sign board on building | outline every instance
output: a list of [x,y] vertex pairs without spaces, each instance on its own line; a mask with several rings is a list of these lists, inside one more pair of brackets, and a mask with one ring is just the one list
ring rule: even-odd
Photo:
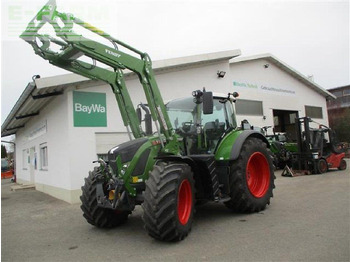
[[240,81],[233,81],[233,86],[236,88],[250,89],[254,89],[260,92],[265,92],[273,94],[284,95],[294,96],[296,95],[296,91],[289,87],[287,88],[274,87],[270,86],[254,84]]
[[26,137],[28,141],[34,140],[35,139],[45,134],[46,134],[47,130],[47,124],[46,120],[42,122],[41,122],[38,124],[33,128],[30,131]]
[[105,93],[85,92],[73,91],[73,111],[74,127],[107,127],[107,120],[106,95]]

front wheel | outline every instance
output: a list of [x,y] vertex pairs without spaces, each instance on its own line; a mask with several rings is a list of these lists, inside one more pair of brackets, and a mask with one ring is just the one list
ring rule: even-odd
[[274,183],[275,176],[274,175],[274,169],[271,155],[264,142],[257,138],[248,138],[243,144],[240,155],[237,160],[232,163],[229,182],[230,180],[231,200],[224,203],[228,208],[234,211],[243,212],[258,212],[265,209],[266,205],[270,203],[270,199],[273,195],[272,191],[275,186]]
[[182,163],[165,163],[161,162],[154,166],[154,168],[150,173],[148,180],[146,182],[146,188],[144,192],[144,201],[142,205],[144,212],[142,217],[145,228],[149,235],[156,239],[164,241],[177,241],[182,240],[187,236],[191,229],[194,211],[194,185],[193,174],[190,167],[186,164]]
[[318,160],[317,165],[317,170],[318,174],[322,174],[327,172],[328,170],[328,165],[326,160],[322,158]]

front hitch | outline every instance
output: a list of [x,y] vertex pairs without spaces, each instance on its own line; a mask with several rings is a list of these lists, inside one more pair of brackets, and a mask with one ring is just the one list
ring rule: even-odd
[[[115,210],[126,211],[132,211],[135,207],[135,202],[127,193],[125,189],[125,184],[122,178],[112,178],[106,183],[104,176],[96,176],[96,190],[97,202],[98,206]],[[108,194],[105,193],[107,190]]]

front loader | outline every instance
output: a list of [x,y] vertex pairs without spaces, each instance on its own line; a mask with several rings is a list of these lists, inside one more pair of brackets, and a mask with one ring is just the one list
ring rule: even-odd
[[[187,98],[173,100],[165,105],[155,79],[150,56],[126,44],[72,15],[58,12],[55,1],[51,0],[43,7],[21,35],[22,39],[31,44],[36,54],[49,61],[51,64],[94,80],[100,80],[109,84],[115,96],[125,126],[130,136],[130,141],[116,146],[108,151],[108,161],[98,160],[99,166],[89,173],[82,188],[81,208],[88,223],[98,227],[113,227],[124,223],[137,205],[142,205],[144,226],[149,235],[156,239],[167,241],[176,241],[184,239],[191,230],[194,213],[195,204],[210,201],[223,203],[231,210],[241,212],[257,212],[264,209],[270,202],[274,185],[273,164],[267,140],[259,131],[245,130],[237,126],[233,104],[238,93],[216,94],[202,90],[196,90]],[[124,80],[124,75],[126,68],[136,74],[143,88],[147,102],[135,108]],[[106,45],[73,32],[73,26],[79,26],[109,41],[112,45]],[[38,33],[47,24],[51,25],[55,31],[56,37]],[[145,132],[141,124],[141,108],[145,113]],[[83,57],[92,58],[92,63],[84,61]],[[96,61],[110,68],[106,69],[97,65]],[[156,127],[156,133],[150,131],[152,124]],[[59,50],[54,51],[53,46],[58,46]],[[127,53],[120,50],[119,47],[126,49]]]

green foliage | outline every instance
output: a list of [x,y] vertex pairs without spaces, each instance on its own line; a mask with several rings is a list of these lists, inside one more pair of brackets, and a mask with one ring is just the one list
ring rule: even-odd
[[7,151],[5,146],[3,145],[1,145],[1,158],[6,158],[7,156]]
[[350,108],[346,108],[343,112],[332,121],[333,122],[331,127],[336,133],[339,141],[342,142],[350,142]]

